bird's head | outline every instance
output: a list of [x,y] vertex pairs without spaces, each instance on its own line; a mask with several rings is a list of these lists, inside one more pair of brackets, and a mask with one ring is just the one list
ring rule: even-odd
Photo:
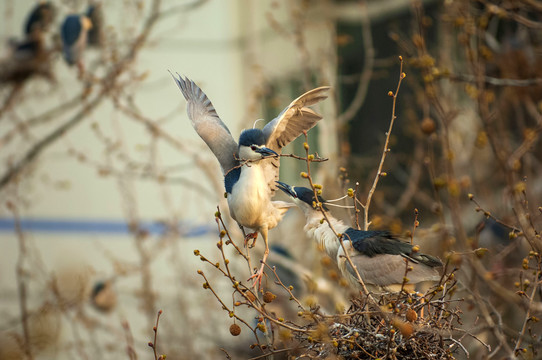
[[301,208],[306,214],[308,214],[313,211],[319,211],[317,204],[319,202],[323,204],[323,208],[327,211],[328,209],[325,205],[325,201],[320,195],[316,201],[315,199],[313,190],[305,187],[299,187],[291,186],[283,182],[277,181],[278,187],[280,189],[293,198],[293,199],[297,206]]
[[249,129],[241,132],[239,139],[239,158],[247,160],[258,160],[266,156],[279,156],[276,152],[270,149],[265,146],[266,141],[263,132],[259,129]]

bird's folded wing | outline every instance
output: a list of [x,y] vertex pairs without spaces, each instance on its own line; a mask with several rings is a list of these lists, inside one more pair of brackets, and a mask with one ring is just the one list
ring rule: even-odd
[[227,127],[219,117],[214,107],[209,99],[203,91],[191,80],[187,78],[183,79],[180,75],[176,76],[172,75],[187,102],[187,114],[194,128],[199,135],[209,147],[218,160],[222,168],[223,173],[226,174],[229,170],[238,165],[236,158],[238,146]]
[[[388,254],[375,256],[371,258],[356,252],[350,252],[349,254],[353,263],[356,267],[361,277],[366,283],[380,286],[384,286],[394,284],[401,284],[405,275],[409,280],[410,283],[417,283],[423,281],[437,281],[440,277],[437,268],[414,264],[411,262],[406,263],[404,258],[399,255],[392,255]],[[346,260],[342,260],[346,262],[345,267],[352,276],[356,277],[355,272]],[[341,247],[338,255],[338,259],[344,254]],[[406,272],[408,264],[412,266],[412,270]]]
[[327,93],[330,88],[329,86],[324,86],[316,88],[305,93],[296,99],[279,114],[276,118],[271,121],[262,129],[266,139],[266,146],[274,151],[278,152],[286,145],[302,134],[302,132],[311,129],[323,117],[308,107],[317,103],[327,98]]
[[412,246],[408,243],[406,243],[396,238],[387,231],[363,231],[350,228],[345,233],[345,238],[350,241],[355,249],[359,252],[369,257],[372,257],[379,254],[408,255],[412,252]]
[[74,15],[69,15],[65,20],[61,28],[61,37],[62,41],[65,46],[70,46],[75,44],[79,38],[80,34],[81,34],[82,28],[81,20],[80,16]]

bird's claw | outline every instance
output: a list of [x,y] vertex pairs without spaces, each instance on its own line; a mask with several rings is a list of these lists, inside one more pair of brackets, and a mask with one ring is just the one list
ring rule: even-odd
[[258,235],[258,232],[253,232],[255,233],[250,233],[245,236],[245,247],[247,246],[250,239],[253,239],[253,241],[249,248],[253,248],[255,245],[256,240]]
[[[262,262],[262,265],[259,271],[258,271],[250,277],[247,281],[254,279],[254,282],[252,286],[256,291],[259,291],[261,288],[262,279],[264,274],[264,268],[265,266]],[[256,286],[257,284],[257,288]]]

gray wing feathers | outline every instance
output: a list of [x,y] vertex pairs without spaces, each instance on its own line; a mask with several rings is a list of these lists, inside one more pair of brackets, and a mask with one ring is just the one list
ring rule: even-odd
[[204,92],[192,81],[179,75],[176,77],[172,75],[187,102],[187,114],[194,128],[199,135],[209,147],[219,161],[224,174],[237,165],[238,161],[234,159],[238,149],[237,144],[226,126],[221,120],[211,102]]
[[311,129],[323,117],[308,107],[317,103],[327,98],[327,93],[330,88],[329,86],[324,86],[308,91],[296,99],[287,107],[274,119],[266,125],[263,129],[264,134],[266,138],[266,145],[273,150],[280,153],[281,148],[291,142],[305,131]]
[[[396,255],[378,255],[371,258],[352,251],[348,252],[361,277],[366,283],[380,286],[384,286],[401,283],[405,273],[406,265],[403,257]],[[434,268],[420,264],[414,264],[409,261],[409,265],[413,267],[413,270],[408,272],[409,283],[415,284],[424,281],[436,281],[440,279],[438,268]],[[343,259],[345,267],[353,278],[355,273],[346,260]],[[344,254],[341,247],[337,260],[340,261],[340,256]]]

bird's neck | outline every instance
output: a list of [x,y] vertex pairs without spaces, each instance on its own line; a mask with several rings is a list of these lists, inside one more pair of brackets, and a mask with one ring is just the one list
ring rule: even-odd
[[335,260],[340,243],[335,233],[342,233],[348,229],[348,226],[343,223],[342,221],[335,218],[326,211],[326,217],[328,221],[326,221],[322,213],[314,211],[311,211],[306,213],[307,220],[304,229],[308,236],[317,242],[318,246],[322,247],[331,258]]

